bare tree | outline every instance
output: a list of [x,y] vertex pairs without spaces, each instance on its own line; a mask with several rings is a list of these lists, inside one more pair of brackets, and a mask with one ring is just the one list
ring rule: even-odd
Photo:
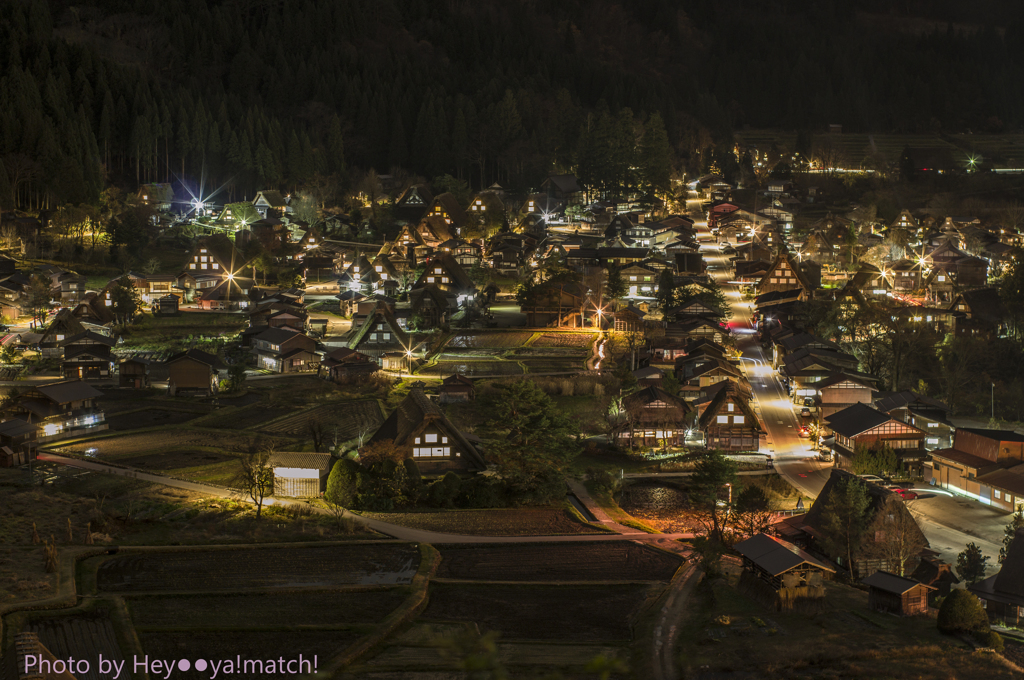
[[306,429],[313,443],[314,449],[318,453],[323,452],[327,437],[327,429],[322,420],[314,416],[312,416],[306,419]]
[[1011,202],[1004,207],[1002,211],[1002,217],[1007,227],[1013,229],[1017,229],[1024,226],[1024,204],[1017,202]]
[[624,332],[623,335],[630,353],[630,370],[636,370],[639,350],[642,348],[646,341],[646,332],[642,329],[632,329]]
[[865,555],[886,561],[887,570],[900,576],[904,576],[908,562],[919,554],[926,546],[923,535],[915,520],[901,499],[895,494],[891,494],[884,502],[876,516],[876,520],[869,528],[865,549]]
[[260,518],[265,496],[271,493],[273,485],[273,469],[270,463],[270,459],[273,452],[273,445],[262,445],[258,450],[245,453],[240,459],[240,470],[237,478],[237,482],[244,492],[256,505],[256,518]]

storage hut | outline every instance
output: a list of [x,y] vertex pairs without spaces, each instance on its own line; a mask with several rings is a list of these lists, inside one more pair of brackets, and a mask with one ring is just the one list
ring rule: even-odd
[[871,608],[903,616],[927,613],[928,606],[928,593],[936,588],[884,571],[877,571],[861,581],[869,587],[869,604]]
[[334,460],[329,453],[273,453],[270,459],[270,465],[274,471],[274,495],[280,497],[319,497],[326,489],[327,479]]
[[740,590],[774,611],[798,609],[803,610],[818,610],[823,603],[825,594],[823,582],[836,572],[832,567],[787,542],[762,533],[735,544],[734,549],[742,556],[744,569],[740,582]]

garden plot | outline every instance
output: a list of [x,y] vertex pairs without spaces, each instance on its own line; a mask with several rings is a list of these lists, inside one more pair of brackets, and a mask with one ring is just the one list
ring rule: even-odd
[[618,541],[605,543],[462,546],[445,546],[441,548],[442,561],[435,575],[439,578],[491,581],[647,581],[669,581],[682,562],[678,557],[633,543]]
[[272,548],[210,551],[152,552],[116,557],[105,562],[98,568],[97,583],[101,591],[133,593],[179,591],[202,592],[220,592],[262,588],[326,587],[344,585],[385,585],[408,584],[416,572],[420,559],[418,550],[413,546],[401,544],[276,549]]
[[190,628],[200,630],[231,629],[237,630],[277,628],[295,626],[343,627],[361,624],[377,624],[408,597],[402,589],[386,590],[267,593],[259,595],[259,607],[253,608],[253,595],[137,596],[127,598],[130,613],[137,631],[171,628]]
[[491,584],[471,585],[435,584],[430,585],[429,604],[421,617],[420,622],[475,622],[481,631],[490,630],[499,631],[503,640],[537,640],[551,642],[607,642],[632,639],[632,622],[646,601],[662,591],[662,586],[627,585],[617,586],[511,586]]
[[424,367],[417,372],[426,376],[446,376],[454,374],[459,374],[471,377],[476,376],[502,376],[521,375],[524,371],[518,363],[510,361],[441,361]]
[[340,402],[322,405],[309,410],[300,411],[269,423],[260,430],[276,434],[298,436],[305,436],[309,419],[319,420],[333,436],[336,428],[339,442],[356,437],[361,432],[371,432],[377,429],[383,421],[380,406],[375,399],[350,402]]
[[[315,655],[321,674],[328,660],[362,637],[356,632],[307,630],[264,632],[242,631],[212,631],[199,636],[193,631],[140,633],[139,637],[144,653],[153,658],[165,659],[200,658],[220,662],[225,659],[235,660],[239,654],[242,661],[257,659],[263,661],[250,672],[235,671],[235,675],[224,675],[224,677],[295,678],[296,674],[266,672],[269,667],[262,664],[269,661],[298,659],[300,654],[312,662]],[[193,670],[185,672],[175,669],[172,676],[176,680],[211,680],[212,669],[201,672]],[[257,609],[261,605],[257,602],[251,605],[251,609]]]
[[365,516],[403,526],[437,532],[464,535],[499,536],[558,535],[605,533],[596,528],[578,521],[562,508],[507,508],[501,509],[395,513],[361,513]]
[[[118,643],[117,636],[112,622],[104,613],[95,612],[88,614],[42,619],[27,626],[28,631],[37,633],[42,644],[58,659],[90,659],[90,667],[87,673],[75,673],[76,680],[109,680],[109,676],[100,676],[96,660],[101,653],[106,658],[122,659],[126,655]],[[131,680],[135,677],[132,672],[131,663],[126,663],[120,679]]]
[[528,342],[532,336],[532,332],[517,331],[507,332],[496,332],[472,333],[461,333],[454,336],[446,343],[445,350],[457,348],[465,349],[486,348],[492,348],[505,349],[522,346]]

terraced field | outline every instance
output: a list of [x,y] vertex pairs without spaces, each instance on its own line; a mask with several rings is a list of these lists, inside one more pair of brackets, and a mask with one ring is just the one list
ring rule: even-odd
[[384,420],[378,403],[374,400],[362,400],[353,402],[342,402],[322,405],[309,410],[298,411],[286,417],[269,423],[259,429],[269,433],[290,436],[304,436],[310,417],[319,420],[333,433],[336,427],[339,441],[347,440],[357,436],[359,432],[366,430],[375,431]]
[[441,361],[423,368],[417,372],[426,375],[443,376],[458,374],[469,376],[500,375],[521,375],[524,371],[517,363],[510,361],[492,361],[483,360],[479,361]]
[[408,584],[415,573],[420,559],[419,553],[414,546],[401,545],[362,545],[313,548],[170,551],[163,551],[122,556],[104,562],[99,568],[97,575],[98,588],[104,592],[138,593],[175,591],[204,592],[219,592],[258,588],[324,587],[340,585]]

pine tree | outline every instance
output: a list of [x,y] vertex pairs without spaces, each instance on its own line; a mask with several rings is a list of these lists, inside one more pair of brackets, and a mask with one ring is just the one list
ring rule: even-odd
[[669,191],[671,187],[672,157],[671,148],[661,115],[655,111],[646,124],[640,147],[639,158],[639,165],[645,190],[652,193],[664,193]]
[[998,563],[1001,564],[1005,561],[1010,545],[1013,541],[1020,530],[1024,529],[1024,505],[1018,505],[1017,511],[1013,515],[1010,522],[1006,526],[1004,530],[1004,535],[1003,544],[1000,548],[998,559]]
[[658,288],[656,296],[663,310],[673,306],[675,299],[675,285],[674,276],[671,270],[665,268],[660,275]]

